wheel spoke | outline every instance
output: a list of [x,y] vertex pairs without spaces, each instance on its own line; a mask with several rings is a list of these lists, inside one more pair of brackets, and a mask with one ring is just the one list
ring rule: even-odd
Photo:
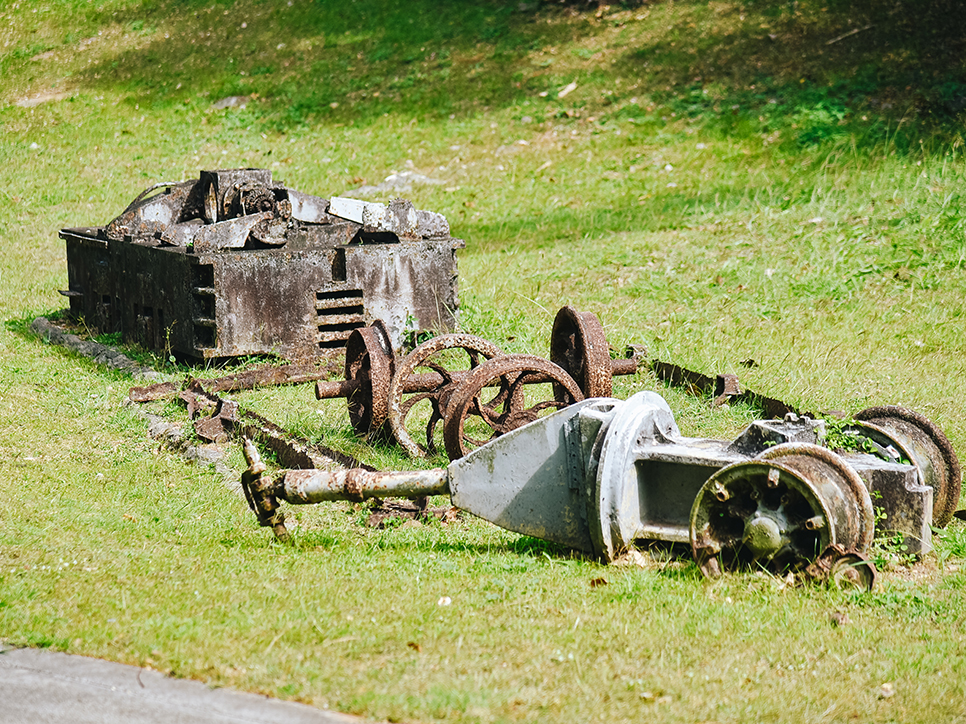
[[[540,417],[543,412],[560,408],[583,398],[581,391],[574,380],[556,364],[531,355],[510,355],[485,361],[477,368],[457,387],[449,401],[444,422],[444,436],[449,457],[454,460],[485,442],[480,434],[479,425],[486,424],[492,431],[491,440]],[[566,399],[539,400],[527,408],[527,384],[548,384],[561,387],[565,391]],[[497,391],[488,402],[484,401],[483,390],[490,386],[497,386]],[[480,420],[468,431],[465,424],[473,416]]]

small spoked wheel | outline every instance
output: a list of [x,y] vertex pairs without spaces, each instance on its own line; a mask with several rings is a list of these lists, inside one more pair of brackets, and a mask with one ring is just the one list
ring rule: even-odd
[[[424,457],[437,451],[436,432],[439,423],[443,421],[450,397],[463,379],[485,361],[502,355],[502,351],[493,344],[481,338],[463,334],[448,334],[433,338],[420,345],[396,364],[396,372],[389,386],[388,402],[390,426],[397,441],[412,457]],[[424,432],[426,445],[419,443],[411,431],[421,428]]]
[[497,437],[554,411],[583,400],[584,396],[576,382],[559,366],[542,358],[530,355],[508,355],[484,362],[469,375],[454,392],[445,413],[444,436],[447,452],[451,460],[461,458],[472,450]]

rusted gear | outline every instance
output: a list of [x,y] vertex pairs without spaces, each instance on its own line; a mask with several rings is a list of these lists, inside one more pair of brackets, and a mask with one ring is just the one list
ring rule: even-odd
[[[503,434],[535,420],[545,412],[557,410],[582,400],[584,396],[575,380],[561,367],[540,357],[529,355],[508,355],[486,361],[474,370],[453,393],[445,410],[444,437],[447,452],[451,460],[461,458],[471,450]],[[555,390],[554,399],[538,401],[532,404],[526,398],[525,386],[550,382]],[[467,428],[466,423],[471,416],[478,417],[487,428],[486,438]],[[486,388],[493,388],[492,394],[488,393],[485,400],[483,393]]]
[[[608,343],[599,318],[593,312],[581,312],[569,305],[561,308],[555,318],[551,336],[550,359],[577,382],[585,398],[608,397],[612,395],[612,369]],[[558,401],[567,395],[565,388],[554,386]]]
[[[459,350],[465,353],[464,363],[468,357],[468,370],[472,371],[485,360],[503,356],[502,351],[495,345],[479,337],[463,334],[448,334],[433,338],[423,343],[398,362],[389,387],[388,398],[389,422],[397,442],[413,457],[423,457],[436,451],[434,439],[436,426],[443,420],[449,399],[458,384],[456,377],[464,377],[467,370],[455,370],[452,362],[460,357]],[[416,405],[427,400],[432,408],[426,426],[426,446],[419,444],[410,434],[406,426],[407,418]],[[429,381],[404,400],[410,378],[415,376],[415,370],[425,368],[436,373],[439,377],[427,375],[420,378]]]
[[834,543],[859,552],[867,551],[874,533],[874,519],[871,498],[857,473],[839,456],[825,448],[807,443],[786,443],[767,450],[750,461],[731,464],[712,475],[698,493],[692,508],[690,530],[692,549],[699,568],[708,578],[720,575],[723,567],[760,566],[775,572],[800,569],[815,560],[816,554]]
[[385,425],[389,413],[388,397],[396,361],[391,346],[387,330],[381,320],[377,320],[372,326],[354,330],[346,342],[345,377],[347,381],[358,382],[358,387],[346,398],[351,425],[357,434],[372,439],[386,432]]
[[923,479],[922,483],[933,488],[933,525],[942,528],[948,525],[959,502],[962,478],[960,464],[951,444],[941,429],[921,414],[900,406],[877,406],[865,409],[855,414],[853,419],[876,426],[888,435],[919,469]]
[[255,213],[266,212],[277,213],[275,194],[271,188],[261,183],[249,181],[244,181],[235,184],[225,192],[221,218],[233,218]]

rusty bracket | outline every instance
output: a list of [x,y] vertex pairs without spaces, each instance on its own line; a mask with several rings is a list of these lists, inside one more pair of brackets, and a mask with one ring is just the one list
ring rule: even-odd
[[874,585],[877,573],[876,567],[866,554],[854,549],[845,549],[841,544],[830,544],[817,559],[805,568],[805,576],[818,583],[826,583],[840,589],[852,589],[871,590]]
[[250,508],[255,513],[260,525],[266,527],[271,527],[277,539],[282,542],[286,542],[290,539],[285,524],[284,512],[279,507],[277,498],[273,494],[273,482],[266,473],[266,467],[261,461],[254,444],[246,438],[243,442],[243,452],[249,467],[242,475],[241,485]]

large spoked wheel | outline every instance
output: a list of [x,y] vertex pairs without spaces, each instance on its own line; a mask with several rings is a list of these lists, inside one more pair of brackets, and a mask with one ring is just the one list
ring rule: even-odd
[[389,410],[388,398],[390,385],[394,375],[395,360],[387,331],[381,320],[377,320],[372,326],[354,330],[347,339],[345,363],[345,380],[358,382],[358,386],[347,399],[350,422],[355,432],[361,436],[367,436],[371,439],[386,433],[386,423]]
[[559,366],[542,358],[530,355],[509,355],[485,361],[470,374],[454,392],[445,411],[444,436],[447,452],[451,460],[461,458],[472,450],[501,435],[535,420],[544,415],[583,400],[584,396],[576,382]]
[[[568,373],[577,383],[586,398],[610,397],[612,393],[612,376],[610,355],[605,333],[598,317],[591,312],[581,312],[570,306],[563,306],[555,317],[551,337],[550,360]],[[555,387],[556,394],[566,396],[566,390],[561,387]]]
[[855,419],[873,425],[886,433],[919,469],[923,484],[933,488],[933,525],[940,528],[948,525],[958,505],[961,491],[961,470],[959,461],[948,439],[939,427],[917,412],[898,406],[878,406],[865,409],[856,414]]
[[[445,416],[446,407],[453,392],[466,375],[485,361],[502,355],[502,351],[493,344],[481,338],[463,334],[448,334],[433,338],[416,347],[413,351],[397,363],[388,393],[389,421],[396,440],[412,457],[424,457],[437,451],[436,429]],[[419,428],[424,429],[426,445],[419,444],[409,430]]]

